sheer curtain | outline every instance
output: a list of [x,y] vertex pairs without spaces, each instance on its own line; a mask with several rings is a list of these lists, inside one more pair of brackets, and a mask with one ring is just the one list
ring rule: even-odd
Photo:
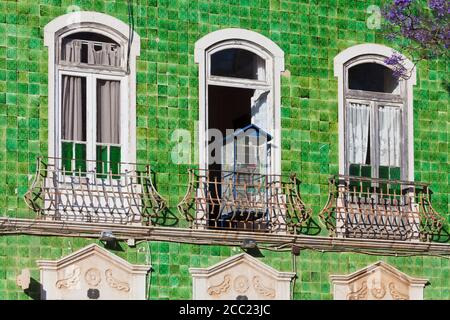
[[85,85],[86,79],[82,77],[63,75],[62,78],[62,109],[61,122],[62,138],[63,140],[82,141],[86,141],[86,108]]
[[120,59],[119,52],[118,48],[108,43],[102,43],[100,48],[100,45],[95,45],[91,41],[88,44],[88,63],[91,64],[99,65],[116,66],[120,66]]
[[120,144],[119,134],[120,136],[120,81],[112,80],[97,80],[97,142],[103,143]]
[[379,108],[379,129],[380,151],[380,166],[387,166],[400,167],[400,150],[401,130],[401,113],[400,108],[396,107],[385,106]]
[[[87,62],[88,64],[99,65],[111,66],[120,67],[120,48],[114,44],[83,40],[74,39],[67,42],[65,46],[65,60],[68,62],[78,63],[83,62]],[[87,57],[87,61],[81,61],[81,58],[83,50],[83,46],[85,46],[84,50]]]
[[348,158],[349,156],[348,162],[356,164],[365,164],[368,150],[369,133],[370,113],[370,106],[367,104],[349,103],[347,115],[348,119]]

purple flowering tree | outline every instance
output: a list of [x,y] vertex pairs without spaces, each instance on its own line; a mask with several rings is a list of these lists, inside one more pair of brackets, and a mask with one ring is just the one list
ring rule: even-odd
[[[439,57],[445,59],[449,59],[450,33],[450,0],[390,0],[390,3],[382,10],[382,14],[385,19],[384,24],[384,29],[387,38],[400,44],[402,52],[408,53],[413,58],[414,64],[422,60],[433,59]],[[393,53],[392,56],[386,59],[385,63],[392,66],[394,70],[394,75],[398,78],[407,78],[410,76],[403,64],[402,56],[397,53]]]

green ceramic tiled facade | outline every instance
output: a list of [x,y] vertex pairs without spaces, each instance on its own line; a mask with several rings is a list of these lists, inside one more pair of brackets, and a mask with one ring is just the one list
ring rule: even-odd
[[[328,199],[328,177],[339,173],[338,134],[338,86],[333,70],[333,59],[341,51],[354,45],[367,42],[380,43],[396,48],[395,44],[387,43],[379,31],[366,28],[367,8],[370,4],[381,5],[381,1],[344,1],[224,0],[207,1],[187,0],[133,0],[135,30],[141,38],[141,51],[137,61],[136,86],[136,136],[137,162],[150,164],[155,173],[158,191],[168,202],[169,211],[176,217],[162,223],[172,227],[187,228],[187,221],[177,213],[177,205],[186,192],[188,181],[187,170],[198,162],[198,155],[193,154],[192,165],[173,165],[170,154],[174,145],[170,138],[174,129],[187,129],[194,134],[199,116],[199,71],[194,59],[194,44],[201,37],[215,30],[232,27],[252,30],[272,39],[285,53],[285,72],[281,78],[281,165],[283,173],[295,172],[302,181],[301,188],[302,199],[312,211],[315,221]],[[127,2],[123,1],[20,0],[16,2],[0,0],[0,213],[1,217],[34,219],[37,215],[29,209],[23,199],[36,170],[36,157],[48,155],[48,51],[44,44],[44,26],[55,18],[68,12],[68,6],[75,5],[84,10],[104,13],[129,23]],[[278,252],[262,249],[264,257],[259,260],[280,271],[297,272],[293,299],[333,299],[332,288],[329,276],[333,274],[348,274],[382,259],[410,276],[429,279],[430,285],[424,289],[424,299],[450,299],[450,261],[448,256],[416,256],[406,257],[344,252],[325,252],[305,248],[295,259],[290,250]],[[417,84],[414,88],[414,181],[431,183],[433,207],[449,222],[450,196],[449,144],[448,61],[437,60],[419,62],[417,69]],[[192,267],[208,267],[243,251],[238,246],[172,243],[163,241],[142,241],[133,248],[121,241],[121,249],[112,252],[132,263],[151,264],[153,269],[149,277],[148,299],[192,299],[192,279],[188,269]],[[15,278],[23,268],[29,268],[33,279],[40,281],[36,259],[58,259],[91,243],[100,241],[79,237],[24,235],[0,234],[0,299],[22,299],[39,298],[39,292],[24,293],[16,284]],[[323,228],[321,235],[326,237],[327,231]],[[193,138],[193,151],[197,147]],[[296,271],[292,260],[296,259]]]

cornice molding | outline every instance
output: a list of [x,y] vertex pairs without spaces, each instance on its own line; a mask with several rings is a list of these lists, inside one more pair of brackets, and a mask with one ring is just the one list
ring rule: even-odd
[[219,245],[240,246],[243,240],[252,239],[261,245],[269,245],[284,248],[294,246],[305,249],[310,249],[322,251],[374,253],[381,255],[390,255],[394,254],[403,255],[450,255],[450,243],[409,242],[392,240],[384,240],[337,238],[318,236],[279,234],[261,234],[250,232],[215,230],[201,230],[182,228],[108,224],[102,224],[75,222],[51,221],[43,220],[0,217],[0,235],[17,234],[44,236],[80,237],[98,239],[102,231],[112,231],[117,240],[129,240],[127,239],[200,244]]

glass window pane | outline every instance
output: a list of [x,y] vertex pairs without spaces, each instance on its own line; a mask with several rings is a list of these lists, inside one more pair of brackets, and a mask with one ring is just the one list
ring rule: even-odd
[[257,80],[265,80],[265,69],[266,67],[264,59],[252,52],[242,49],[227,49],[214,53],[211,57],[211,75],[227,77],[242,78]]
[[371,166],[361,166],[361,175],[362,177],[366,177],[370,178],[372,176],[371,172],[372,170]]
[[398,80],[393,75],[392,70],[378,63],[362,63],[350,68],[348,71],[348,85],[349,89],[358,90],[387,93],[398,93]]
[[392,167],[390,168],[389,169],[390,175],[390,179],[395,180],[400,180],[401,178],[401,176],[400,167]]
[[379,178],[383,179],[387,179],[391,178],[389,176],[389,167],[384,166],[380,166],[379,169]]
[[72,170],[73,149],[73,143],[71,142],[62,142],[62,151],[61,155],[62,161],[62,167],[64,171],[69,172]]
[[82,173],[86,172],[86,145],[84,144],[75,144],[75,170],[77,171],[84,172]]
[[110,149],[110,169],[113,175],[115,175],[119,174],[120,170],[121,152],[121,151],[120,147],[111,146]]
[[97,160],[96,165],[96,172],[99,173],[106,173],[108,172],[107,168],[108,162],[108,147],[106,146],[97,146],[96,155]]
[[63,140],[82,141],[86,141],[86,77],[71,76],[63,75],[61,87],[62,92],[61,111],[61,135]]
[[120,81],[110,80],[104,80],[98,79],[97,82],[97,142],[102,143],[120,144],[119,134],[120,136]]
[[352,176],[360,176],[361,172],[360,166],[361,167],[359,164],[350,164],[349,169],[349,175]]

